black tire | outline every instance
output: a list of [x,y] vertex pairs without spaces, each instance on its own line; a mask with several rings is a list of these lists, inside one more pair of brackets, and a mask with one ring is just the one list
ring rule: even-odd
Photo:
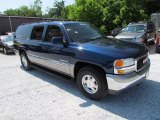
[[[28,58],[26,53],[25,52],[21,52],[23,53],[20,53],[20,58],[22,66],[25,70],[31,70],[31,64]],[[25,63],[24,61],[25,59]]]
[[[77,85],[80,90],[84,96],[85,96],[90,99],[95,100],[99,100],[104,97],[107,93],[108,92],[107,81],[105,77],[105,74],[103,74],[104,72],[102,70],[98,69],[95,67],[89,66],[87,66],[83,68],[79,70],[79,71],[77,75]],[[96,92],[92,94],[88,92],[87,91],[82,84],[83,78],[87,75],[91,75],[94,79],[95,81],[96,79],[96,83],[98,86],[97,90]]]
[[4,46],[3,51],[6,56],[8,53],[8,51]]

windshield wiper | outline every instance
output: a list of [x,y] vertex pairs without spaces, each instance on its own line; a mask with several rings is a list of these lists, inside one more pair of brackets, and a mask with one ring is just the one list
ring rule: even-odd
[[102,37],[90,38],[83,39],[79,41],[74,41],[73,43],[77,44],[81,43],[85,43],[89,42],[100,39],[105,38],[105,36],[100,36]]

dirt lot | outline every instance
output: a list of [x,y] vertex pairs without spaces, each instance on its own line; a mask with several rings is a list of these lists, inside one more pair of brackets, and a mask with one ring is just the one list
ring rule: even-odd
[[139,119],[150,120],[148,119],[156,120],[160,120],[160,54],[150,54],[151,64],[150,74],[146,81],[145,81],[139,85],[121,93],[121,94],[114,96],[109,95],[100,101],[92,101],[84,97],[78,90],[74,81],[68,79],[63,76],[55,74],[51,75],[42,72],[38,70],[33,70],[29,72],[24,71],[21,67],[19,56],[13,55],[9,55],[7,56],[0,53],[0,120],[60,120],[58,119],[64,120],[69,119],[67,120],[84,119],[88,120],[90,119],[94,120],[101,119],[105,120],[116,119]]

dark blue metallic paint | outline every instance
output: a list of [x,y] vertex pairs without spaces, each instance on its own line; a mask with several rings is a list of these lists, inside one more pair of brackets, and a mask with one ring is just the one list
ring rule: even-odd
[[[15,47],[19,49],[24,49],[24,50],[28,52],[29,51],[33,54],[40,56],[46,57],[46,56],[50,59],[56,59],[54,60],[64,59],[69,62],[69,63],[74,65],[78,62],[84,62],[99,66],[100,67],[106,71],[106,73],[113,73],[113,66],[114,60],[118,59],[127,58],[136,58],[145,54],[148,52],[147,48],[142,45],[137,44],[114,39],[112,39],[105,37],[91,42],[85,43],[80,44],[72,42],[72,41],[67,33],[65,29],[64,24],[71,23],[75,23],[73,22],[52,22],[48,23],[41,23],[40,25],[46,26],[43,35],[43,40],[38,42],[33,40],[26,40],[16,39],[15,43]],[[64,37],[64,40],[68,42],[68,46],[66,48],[62,45],[54,45],[50,43],[45,42],[45,36],[46,28],[50,25],[58,25],[61,29],[63,33]],[[39,23],[35,24],[32,25],[39,25]]]

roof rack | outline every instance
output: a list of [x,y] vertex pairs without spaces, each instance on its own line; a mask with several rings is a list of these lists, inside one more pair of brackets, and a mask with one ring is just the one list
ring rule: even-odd
[[35,22],[23,23],[21,25],[33,24],[40,23],[44,23],[46,21],[38,21],[40,22]]

